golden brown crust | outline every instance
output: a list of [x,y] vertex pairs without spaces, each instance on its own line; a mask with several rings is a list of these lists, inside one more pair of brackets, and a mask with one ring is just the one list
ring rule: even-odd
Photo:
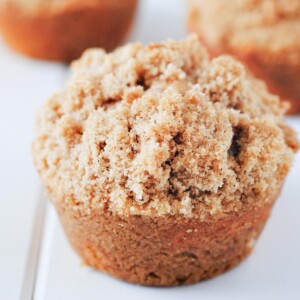
[[251,72],[252,72],[257,76],[264,79],[266,84],[271,92],[278,95],[281,99],[285,99],[290,103],[290,107],[287,113],[290,114],[300,114],[300,87],[299,83],[300,73],[300,66],[295,66],[282,63],[276,63],[276,59],[271,63],[265,60],[257,55],[253,54],[247,54],[236,51],[231,53],[246,63]]
[[195,34],[182,41],[172,41],[144,46],[140,44],[130,44],[108,54],[98,49],[89,50],[73,66],[73,73],[66,87],[47,101],[38,114],[37,133],[33,146],[35,164],[51,199],[58,211],[66,232],[72,245],[87,264],[127,281],[148,285],[174,285],[191,283],[214,276],[234,266],[250,253],[252,245],[263,227],[273,203],[292,164],[294,153],[299,147],[295,132],[283,122],[285,107],[279,98],[268,93],[264,84],[248,75],[243,66],[231,57],[223,56],[211,60]]
[[109,51],[113,49],[123,42],[130,27],[137,4],[137,0],[127,0],[121,5],[104,1],[81,2],[81,5],[69,3],[69,4],[56,10],[46,9],[30,12],[15,4],[13,5],[5,5],[0,8],[0,28],[7,43],[16,50],[29,56],[42,59],[63,61],[68,62],[79,57],[86,48],[95,47],[102,47]]
[[245,0],[228,2],[219,0],[207,1],[198,0],[200,1],[189,0],[190,8],[188,16],[188,25],[191,30],[196,32],[200,35],[201,39],[213,55],[218,55],[222,53],[228,53],[234,55],[246,64],[250,70],[257,76],[265,80],[271,92],[277,94],[283,99],[291,102],[291,107],[288,113],[292,114],[300,112],[300,89],[297,79],[300,75],[300,45],[299,41],[300,31],[300,6],[299,1],[295,0],[283,1],[284,0],[268,1]]
[[56,207],[58,211],[65,231],[71,244],[86,264],[126,281],[143,285],[168,286],[190,284],[213,277],[230,269],[238,264],[251,253],[253,246],[265,224],[270,212],[273,202],[271,201],[260,208],[231,214],[217,221],[213,219],[205,221],[197,219],[187,219],[170,216],[158,217],[136,216],[123,217],[99,210],[92,211],[90,215],[83,216],[74,210],[57,203]]

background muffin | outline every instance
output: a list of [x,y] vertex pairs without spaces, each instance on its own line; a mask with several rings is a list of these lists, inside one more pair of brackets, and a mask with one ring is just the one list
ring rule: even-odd
[[224,56],[211,60],[195,35],[179,42],[171,41],[161,44],[151,44],[144,47],[139,44],[128,45],[110,54],[98,49],[88,51],[73,66],[73,74],[65,89],[52,97],[42,108],[38,115],[37,134],[33,147],[35,163],[50,197],[58,212],[70,242],[86,263],[124,280],[146,285],[174,285],[191,283],[214,276],[236,265],[251,252],[252,247],[264,225],[293,160],[293,154],[298,147],[294,132],[282,122],[284,107],[279,98],[268,93],[263,83],[252,78],[246,73],[242,65],[231,58]]
[[79,57],[86,48],[93,47],[101,47],[107,50],[111,50],[123,42],[130,27],[137,5],[137,0],[84,0],[86,1],[75,0],[0,0],[0,28],[7,43],[16,50],[30,56],[43,59],[69,61]]
[[227,1],[221,0],[213,0],[209,1],[201,0],[189,0],[189,9],[188,24],[190,29],[199,33],[201,39],[211,52],[215,55],[222,53],[229,53],[234,55],[246,63],[252,72],[259,77],[265,80],[270,90],[274,93],[278,94],[282,98],[290,101],[292,105],[288,113],[300,113],[300,87],[299,83],[300,73],[300,2],[297,0],[268,0],[264,1],[250,0]]

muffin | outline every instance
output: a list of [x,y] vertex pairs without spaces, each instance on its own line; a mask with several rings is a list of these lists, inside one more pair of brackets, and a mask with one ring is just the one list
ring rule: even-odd
[[255,75],[265,80],[270,91],[291,102],[290,114],[300,113],[300,87],[299,83],[300,73],[300,0],[268,0],[264,1],[250,0],[229,1],[219,0],[189,0],[189,6],[188,23],[190,30],[197,32],[200,36],[202,41],[213,55],[218,55],[222,53],[228,53],[233,55],[242,60]]
[[0,30],[8,44],[17,51],[29,56],[36,58],[68,62],[81,56],[82,52],[89,47],[101,47],[109,51],[113,49],[124,41],[133,19],[137,4],[137,0],[87,0],[83,1],[79,0],[0,0]]
[[294,131],[282,122],[286,106],[277,97],[268,93],[263,83],[249,76],[242,65],[231,57],[223,56],[210,60],[205,49],[195,34],[179,42],[170,40],[164,43],[144,46],[138,43],[127,45],[109,54],[100,49],[90,49],[72,66],[73,73],[65,88],[53,96],[40,110],[37,117],[37,135],[33,144],[34,161],[49,196],[57,211],[69,241],[86,264],[123,280],[144,285],[167,286],[193,283],[219,274],[237,265],[250,253],[270,213],[272,206],[280,191],[298,146]]

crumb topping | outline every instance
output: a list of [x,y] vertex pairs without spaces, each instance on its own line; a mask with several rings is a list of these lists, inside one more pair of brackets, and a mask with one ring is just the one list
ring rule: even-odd
[[117,6],[128,5],[137,0],[128,0],[124,1],[114,0],[83,0],[85,1],[79,0],[0,0],[0,7],[2,5],[15,7],[24,11],[24,12],[31,13],[50,11],[54,10],[57,11],[65,9],[67,7],[76,7],[78,4],[80,8],[81,7],[97,4],[101,4]]
[[292,65],[300,65],[300,44],[299,40],[300,32],[300,1],[296,0],[243,0],[231,1],[213,0],[209,1],[203,0],[189,0],[190,8],[190,18],[194,25],[194,29],[200,30],[209,44],[213,46],[222,45],[223,49],[242,49],[245,51],[263,54],[265,60],[283,59],[282,63],[290,63]]
[[33,144],[35,164],[53,201],[60,201],[86,214],[93,208],[100,208],[122,215],[153,215],[160,216],[168,214],[205,218],[211,215],[219,216],[270,200],[279,189],[292,163],[294,152],[299,148],[294,131],[284,124],[282,118],[286,108],[279,98],[268,93],[263,83],[250,77],[242,65],[231,57],[223,56],[210,60],[195,34],[179,42],[170,40],[164,43],[144,46],[138,43],[128,45],[108,54],[99,49],[92,49],[85,52],[82,58],[72,64],[73,73],[65,88],[48,100],[38,113],[37,124],[37,136]]

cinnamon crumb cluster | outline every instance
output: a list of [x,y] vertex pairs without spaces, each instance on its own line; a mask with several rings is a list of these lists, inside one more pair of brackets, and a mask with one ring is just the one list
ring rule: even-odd
[[179,42],[170,40],[164,43],[144,46],[138,43],[128,45],[108,54],[99,49],[88,50],[73,66],[73,73],[65,88],[46,102],[39,112],[36,125],[37,135],[33,145],[35,163],[52,200],[62,202],[79,210],[84,214],[89,214],[92,209],[98,208],[122,215],[158,215],[172,214],[205,219],[211,215],[218,216],[254,205],[260,205],[271,199],[279,192],[281,183],[291,166],[294,152],[299,148],[294,131],[284,124],[282,119],[286,108],[277,97],[268,93],[263,83],[250,77],[242,65],[231,57],[223,56],[210,60],[206,51],[194,34]]

